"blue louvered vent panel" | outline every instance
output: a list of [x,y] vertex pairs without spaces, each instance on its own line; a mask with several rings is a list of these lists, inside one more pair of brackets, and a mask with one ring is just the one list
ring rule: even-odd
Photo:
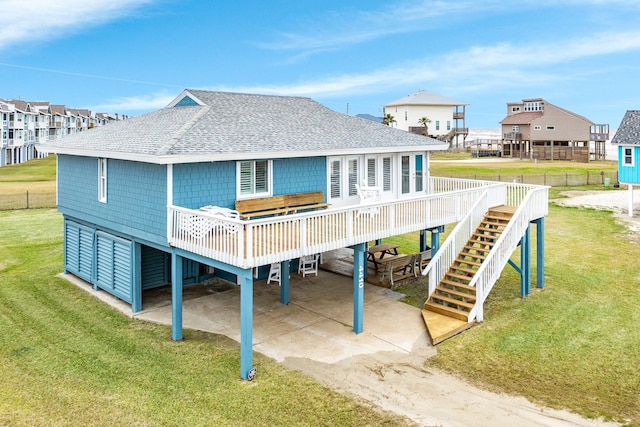
[[132,301],[133,279],[132,274],[132,242],[103,232],[96,232],[96,285],[100,288],[129,303],[133,302]]
[[93,247],[94,243],[94,230],[80,225],[79,232],[79,268],[78,275],[87,281],[91,281],[93,275],[94,255],[94,251]]
[[79,268],[79,236],[78,224],[69,221],[65,221],[65,269],[76,275]]
[[133,283],[132,282],[132,246],[130,242],[119,239],[113,241],[113,250],[114,256],[113,261],[113,278],[114,294],[120,298],[130,303],[132,302]]
[[97,263],[96,274],[96,284],[101,288],[113,294],[113,240],[108,238],[102,233],[98,233],[96,240],[97,247],[96,248],[96,259]]
[[142,262],[142,269],[141,273],[142,279],[142,289],[144,290],[170,284],[169,273],[169,257],[166,253],[147,246],[142,246],[141,250]]
[[94,234],[93,230],[89,228],[72,221],[67,220],[65,223],[65,269],[71,273],[76,275],[81,278],[90,282],[92,281],[93,263],[93,240]]

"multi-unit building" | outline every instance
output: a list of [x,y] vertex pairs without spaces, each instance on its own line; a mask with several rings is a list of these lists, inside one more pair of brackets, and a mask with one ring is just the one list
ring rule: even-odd
[[417,92],[387,104],[384,108],[384,116],[391,115],[394,121],[388,124],[405,131],[428,136],[450,143],[454,141],[458,144],[458,139],[462,136],[463,144],[469,130],[465,125],[465,108],[467,104],[424,90]]
[[591,159],[598,160],[605,160],[605,142],[609,137],[609,126],[605,124],[596,124],[584,117],[554,105],[540,98],[525,99],[520,102],[507,103],[507,116],[500,122],[503,136],[502,143],[502,155],[506,157],[513,157],[540,160],[571,160],[587,162]]
[[29,102],[21,100],[8,100],[0,99],[0,166],[22,163],[32,159],[47,156],[37,150],[37,144],[46,142],[50,139],[58,139],[68,135],[80,132],[118,120],[121,116],[103,113],[94,113],[85,109],[75,109],[67,108],[63,105],[54,105],[47,102]]

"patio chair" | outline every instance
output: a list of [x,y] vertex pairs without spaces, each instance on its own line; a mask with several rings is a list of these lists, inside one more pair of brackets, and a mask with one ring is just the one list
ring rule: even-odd
[[277,282],[280,287],[281,283],[281,265],[278,261],[278,263],[273,263],[270,265],[270,269],[267,280],[267,284],[271,284],[271,281]]
[[310,255],[304,256],[299,259],[298,272],[300,274],[304,277],[308,274],[314,274],[317,276],[318,272],[319,258],[320,258],[319,254]]
[[[356,191],[360,199],[360,203],[363,204],[378,202],[380,198],[381,188],[379,187],[375,187],[367,186],[363,180],[362,186],[355,184]],[[358,216],[362,214],[368,214],[372,217],[376,215],[380,212],[380,208],[376,206],[366,208],[362,208],[358,210]]]
[[[198,209],[207,213],[214,217],[209,219],[209,222],[213,230],[219,232],[225,231],[231,233],[236,233],[240,229],[239,224],[225,220],[230,219],[236,220],[241,217],[238,211],[227,208],[216,206],[204,206]],[[222,219],[220,221],[216,218]]]
[[431,249],[428,249],[417,254],[417,256],[414,270],[414,274],[417,278],[417,275],[422,273],[422,272],[426,267],[430,261],[432,257],[431,253]]

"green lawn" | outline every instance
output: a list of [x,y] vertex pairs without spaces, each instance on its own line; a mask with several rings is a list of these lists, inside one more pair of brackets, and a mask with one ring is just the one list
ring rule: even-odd
[[[260,373],[254,382],[239,381],[239,344],[221,336],[187,331],[183,342],[171,342],[169,328],[128,319],[63,280],[53,277],[62,270],[61,217],[52,210],[0,211],[0,373],[0,425],[331,425],[399,425],[403,419],[385,416],[325,388],[256,354],[254,359]],[[437,357],[426,362],[494,391],[517,394],[547,406],[570,409],[586,416],[602,416],[640,426],[640,327],[640,273],[638,267],[640,247],[630,241],[628,228],[618,223],[610,212],[552,206],[545,222],[545,287],[521,300],[518,274],[508,265],[486,302],[484,323],[439,345]],[[421,307],[425,284],[420,281],[404,288],[408,302]],[[417,252],[417,234],[396,237],[406,253]],[[551,198],[561,197],[558,189],[552,189]],[[519,250],[512,258],[519,263]]]
[[0,197],[4,195],[10,195],[21,194],[27,191],[39,193],[55,193],[56,171],[56,156],[51,155],[45,158],[32,160],[25,163],[0,167]]
[[256,353],[253,359],[260,373],[253,382],[239,380],[239,343],[222,336],[186,330],[184,342],[172,342],[169,327],[129,319],[78,288],[55,276],[62,270],[62,218],[55,210],[0,211],[0,373],[0,425],[21,426],[74,425],[109,426],[197,426],[322,425],[326,426],[409,425],[402,417],[382,413],[321,386],[303,375],[284,369],[270,359]]
[[[426,362],[428,366],[435,366],[465,378],[479,386],[494,391],[525,396],[533,401],[549,407],[566,408],[586,416],[630,421],[632,425],[640,425],[640,346],[640,285],[640,246],[630,241],[629,229],[615,220],[611,212],[561,207],[551,204],[549,214],[545,221],[545,289],[535,289],[535,225],[532,234],[533,239],[532,294],[524,299],[520,299],[520,275],[510,266],[506,266],[485,304],[485,322],[439,345],[437,357]],[[421,307],[427,295],[426,281],[421,280],[398,290],[407,294],[406,302]],[[519,265],[519,249],[512,258]],[[404,246],[415,244],[415,235]]]

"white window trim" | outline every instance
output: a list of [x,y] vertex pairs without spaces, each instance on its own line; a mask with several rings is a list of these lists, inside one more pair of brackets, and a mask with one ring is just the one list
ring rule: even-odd
[[268,197],[273,195],[273,164],[272,160],[267,160],[267,186],[268,188],[266,192],[246,194],[241,194],[241,164],[248,162],[254,162],[254,172],[255,170],[255,162],[263,160],[246,160],[244,161],[236,161],[236,199],[246,199],[262,197]]
[[[628,167],[634,167],[635,163],[635,151],[634,147],[629,147],[623,146],[622,149],[622,165]],[[626,161],[626,156],[625,152],[627,149],[631,150],[631,160],[628,164]]]
[[107,203],[107,184],[108,180],[107,169],[107,158],[98,158],[98,200],[103,203]]

